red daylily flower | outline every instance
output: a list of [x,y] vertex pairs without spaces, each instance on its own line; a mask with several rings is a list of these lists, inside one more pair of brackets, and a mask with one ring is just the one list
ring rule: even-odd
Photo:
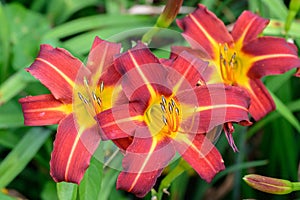
[[59,48],[54,48],[49,45],[42,45],[38,56],[34,62],[27,70],[29,72],[43,83],[52,93],[38,96],[30,96],[20,99],[24,115],[24,121],[25,125],[37,126],[58,124],[58,128],[50,163],[50,173],[54,180],[58,182],[63,181],[80,183],[86,169],[89,165],[90,159],[97,147],[100,141],[98,126],[94,116],[100,112],[111,107],[113,103],[112,92],[119,93],[121,91],[116,84],[120,77],[120,75],[112,65],[114,54],[120,53],[120,45],[102,40],[96,37],[93,44],[85,67],[81,61],[74,57],[66,50]]
[[[215,174],[224,169],[224,165],[221,155],[211,142],[205,135],[216,126],[228,122],[248,123],[248,96],[242,89],[221,84],[206,85],[201,73],[207,68],[207,63],[184,51],[174,62],[161,63],[144,44],[139,43],[136,47],[122,54],[115,59],[114,66],[122,75],[122,89],[129,100],[129,104],[120,104],[102,112],[97,115],[99,121],[103,140],[110,140],[131,137],[132,141],[124,153],[123,164],[123,170],[120,174],[117,181],[117,188],[133,193],[138,197],[143,197],[148,193],[155,183],[157,178],[172,159],[177,152],[191,165],[204,180],[211,181]],[[164,66],[168,63],[172,66]]]
[[[282,38],[270,37],[259,37],[259,35],[267,25],[269,20],[260,17],[248,11],[243,12],[236,22],[231,33],[228,32],[223,22],[219,19],[203,5],[199,5],[195,11],[182,19],[177,20],[178,27],[184,30],[183,35],[192,47],[189,51],[210,62],[210,67],[212,71],[209,80],[210,83],[214,83],[223,82],[229,85],[237,85],[247,90],[251,98],[251,104],[249,110],[250,113],[255,120],[259,120],[271,111],[275,109],[275,105],[270,95],[260,79],[264,76],[284,73],[289,70],[300,66],[300,60],[298,59],[296,46],[287,42]],[[187,50],[187,47],[173,47],[174,55],[183,50]]]

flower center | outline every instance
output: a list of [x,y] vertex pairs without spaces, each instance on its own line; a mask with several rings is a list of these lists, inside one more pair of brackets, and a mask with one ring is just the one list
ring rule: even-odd
[[88,82],[88,81],[85,77],[83,81],[84,83],[84,94],[79,92],[78,91],[78,96],[84,106],[85,110],[87,111],[90,116],[94,118],[96,115],[102,111],[102,99],[101,97],[104,91],[104,85],[103,80],[101,83],[99,89],[97,87],[95,88],[90,88]]
[[147,121],[146,119],[147,124],[150,129],[152,135],[158,137],[164,137],[166,136],[174,138],[179,128],[179,126],[181,115],[180,107],[178,103],[175,99],[171,97],[167,98],[163,95],[159,99],[151,104],[145,112]]
[[237,53],[231,47],[230,49],[226,43],[224,44],[219,44],[219,50],[220,54],[219,63],[221,76],[223,80],[226,84],[233,85],[236,83],[241,73],[241,67],[239,64],[237,57]]

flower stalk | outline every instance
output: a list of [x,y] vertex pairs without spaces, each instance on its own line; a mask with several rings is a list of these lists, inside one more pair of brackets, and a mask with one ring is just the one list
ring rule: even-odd
[[142,42],[145,43],[149,44],[150,43],[152,38],[155,34],[159,32],[160,28],[166,28],[170,26],[170,25],[176,17],[183,2],[183,0],[168,0],[164,9],[157,20],[155,25],[147,32],[146,32],[142,38]]

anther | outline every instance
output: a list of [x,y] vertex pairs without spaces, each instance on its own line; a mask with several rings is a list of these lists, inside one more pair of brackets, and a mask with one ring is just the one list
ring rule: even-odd
[[179,110],[177,106],[175,109],[175,112],[178,116],[179,114]]
[[161,109],[164,113],[166,113],[166,109],[164,104],[162,103],[160,103]]
[[88,86],[88,81],[86,77],[83,78],[83,79],[85,86]]
[[228,49],[227,45],[224,45],[224,52],[227,52],[228,50]]
[[162,119],[165,125],[167,125],[167,120],[164,115],[163,117],[162,115]]
[[96,100],[99,106],[101,105],[101,100],[98,96],[97,99],[98,100]]
[[95,93],[93,91],[92,94],[93,98],[96,102],[97,101],[97,97]]
[[169,111],[171,115],[173,111],[173,108],[170,102],[169,104]]
[[165,106],[166,104],[166,100],[164,96],[162,96],[162,102]]
[[83,102],[84,100],[84,98],[80,92],[78,92],[78,96],[81,101]]
[[103,92],[104,88],[104,84],[103,80],[100,84],[100,93]]
[[171,100],[171,104],[174,108],[175,104],[175,102],[172,98]]

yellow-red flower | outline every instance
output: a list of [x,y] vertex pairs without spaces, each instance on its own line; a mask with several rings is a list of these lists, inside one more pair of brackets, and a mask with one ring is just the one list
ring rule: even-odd
[[94,117],[99,113],[111,107],[116,99],[111,98],[113,91],[121,97],[121,91],[117,84],[120,77],[120,75],[112,65],[114,55],[120,52],[120,45],[95,38],[85,67],[83,63],[65,50],[60,48],[54,48],[49,45],[42,45],[38,56],[34,62],[27,70],[31,74],[38,79],[50,90],[52,94],[48,94],[36,96],[30,96],[20,99],[24,115],[24,121],[25,125],[37,126],[58,124],[58,128],[50,163],[50,171],[51,175],[55,181],[64,181],[78,183],[80,182],[93,154],[97,147],[100,141],[98,124]]
[[[248,11],[244,11],[237,20],[231,32],[228,31],[223,22],[219,19],[203,5],[199,5],[195,11],[182,19],[177,21],[178,26],[184,30],[183,35],[192,47],[189,51],[210,62],[210,77],[208,81],[211,83],[223,82],[229,85],[236,85],[247,90],[251,98],[251,103],[249,111],[252,116],[255,120],[259,120],[269,112],[275,109],[275,105],[270,95],[260,79],[264,76],[284,73],[286,71],[300,66],[300,61],[298,58],[296,45],[286,42],[284,38],[270,37],[260,37],[259,35],[267,25],[269,20],[260,17]],[[174,55],[183,50],[189,50],[187,48],[173,47]]]

